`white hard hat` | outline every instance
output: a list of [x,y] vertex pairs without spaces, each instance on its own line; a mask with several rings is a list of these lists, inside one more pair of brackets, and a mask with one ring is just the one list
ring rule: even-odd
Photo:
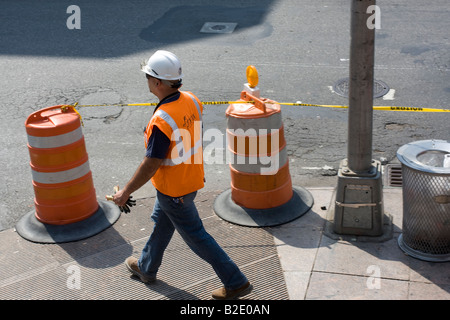
[[176,55],[170,52],[163,50],[158,50],[153,54],[145,64],[141,66],[141,70],[146,73],[153,77],[164,80],[180,80],[183,76],[182,71],[181,64],[179,60]]

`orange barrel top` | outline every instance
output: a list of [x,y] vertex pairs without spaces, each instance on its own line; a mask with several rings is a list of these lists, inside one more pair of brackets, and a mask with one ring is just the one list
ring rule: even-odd
[[31,114],[27,119],[25,123],[27,133],[29,136],[44,137],[50,137],[65,134],[80,128],[80,119],[77,113],[71,110],[63,111],[62,106],[54,106],[37,111]]

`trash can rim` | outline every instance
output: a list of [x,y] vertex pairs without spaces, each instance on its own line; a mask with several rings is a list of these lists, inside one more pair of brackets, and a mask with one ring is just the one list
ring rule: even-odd
[[412,142],[404,145],[398,149],[397,153],[397,157],[402,164],[419,171],[437,174],[450,174],[450,168],[444,167],[438,167],[427,165],[419,161],[418,156],[419,156],[428,151],[433,151],[445,153],[450,153],[450,143],[445,140],[440,140],[434,139],[432,140],[424,140]]

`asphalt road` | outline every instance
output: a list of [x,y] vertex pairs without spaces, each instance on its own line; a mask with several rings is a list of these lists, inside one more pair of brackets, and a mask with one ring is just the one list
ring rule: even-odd
[[[158,49],[173,51],[182,61],[185,76],[183,89],[191,91],[204,101],[237,99],[245,81],[245,68],[252,63],[259,70],[261,95],[280,102],[347,105],[348,100],[332,91],[333,85],[339,80],[348,76],[350,36],[350,1],[344,0],[272,0],[220,1],[214,0],[166,1],[156,0],[106,1],[75,1],[80,10],[80,29],[68,29],[67,22],[74,13],[66,9],[74,3],[67,1],[24,1],[2,0],[0,4],[0,88],[1,134],[0,164],[2,171],[0,178],[0,230],[11,228],[25,214],[34,209],[32,182],[24,121],[31,113],[42,108],[65,103],[95,104],[157,102],[148,91],[144,75],[139,69],[140,63]],[[450,5],[448,0],[383,1],[376,1],[381,11],[381,27],[376,33],[375,79],[385,82],[391,90],[387,95],[374,100],[375,105],[441,108],[450,109]],[[113,185],[126,183],[144,155],[142,131],[153,111],[153,107],[100,107],[79,109],[84,121],[83,129],[98,198],[112,192]],[[347,111],[343,109],[283,106],[282,111],[293,183],[302,186],[334,186],[339,162],[346,157],[347,129]],[[450,139],[449,113],[413,113],[374,111],[373,158],[395,161],[397,149],[405,143],[426,139]],[[207,189],[224,191],[229,185],[229,169],[225,163],[206,164]],[[226,128],[225,105],[205,106],[204,129],[217,129],[224,133]],[[225,22],[238,23],[234,32],[227,34],[200,33],[204,22]],[[138,198],[151,195],[154,190],[148,185],[137,193]]]

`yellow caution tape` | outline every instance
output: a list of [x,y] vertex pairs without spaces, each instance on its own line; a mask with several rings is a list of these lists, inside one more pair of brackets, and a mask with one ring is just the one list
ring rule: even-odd
[[374,107],[374,110],[381,110],[394,111],[413,112],[450,112],[450,110],[448,109],[429,108],[413,107],[406,107],[394,106],[386,107],[381,106],[377,107]]
[[[427,108],[419,107],[412,107],[390,106],[374,106],[373,110],[391,111],[410,112],[450,112],[450,109]],[[78,102],[73,105],[73,107],[96,107],[115,106],[119,107],[134,106],[155,106],[159,103],[145,103],[123,104],[108,104],[86,105],[78,105],[77,106]],[[317,104],[295,103],[281,103],[277,102],[278,105],[297,106],[322,107],[325,108],[338,108],[345,109],[349,106],[335,105],[323,105]],[[240,100],[238,101],[203,101],[202,104],[205,105],[221,105],[243,103],[252,103],[252,101],[244,101]]]
[[[427,108],[417,107],[412,107],[390,106],[375,106],[374,105],[373,110],[393,111],[414,112],[450,112],[450,109]],[[300,106],[311,106],[316,107],[337,108],[348,108],[348,106],[332,105],[320,105],[314,104],[294,103],[277,103],[281,105]]]
[[277,102],[277,104],[283,105],[294,106],[305,106],[316,107],[333,108],[348,108],[348,106],[334,105],[321,105],[315,104],[297,103],[281,103]]

